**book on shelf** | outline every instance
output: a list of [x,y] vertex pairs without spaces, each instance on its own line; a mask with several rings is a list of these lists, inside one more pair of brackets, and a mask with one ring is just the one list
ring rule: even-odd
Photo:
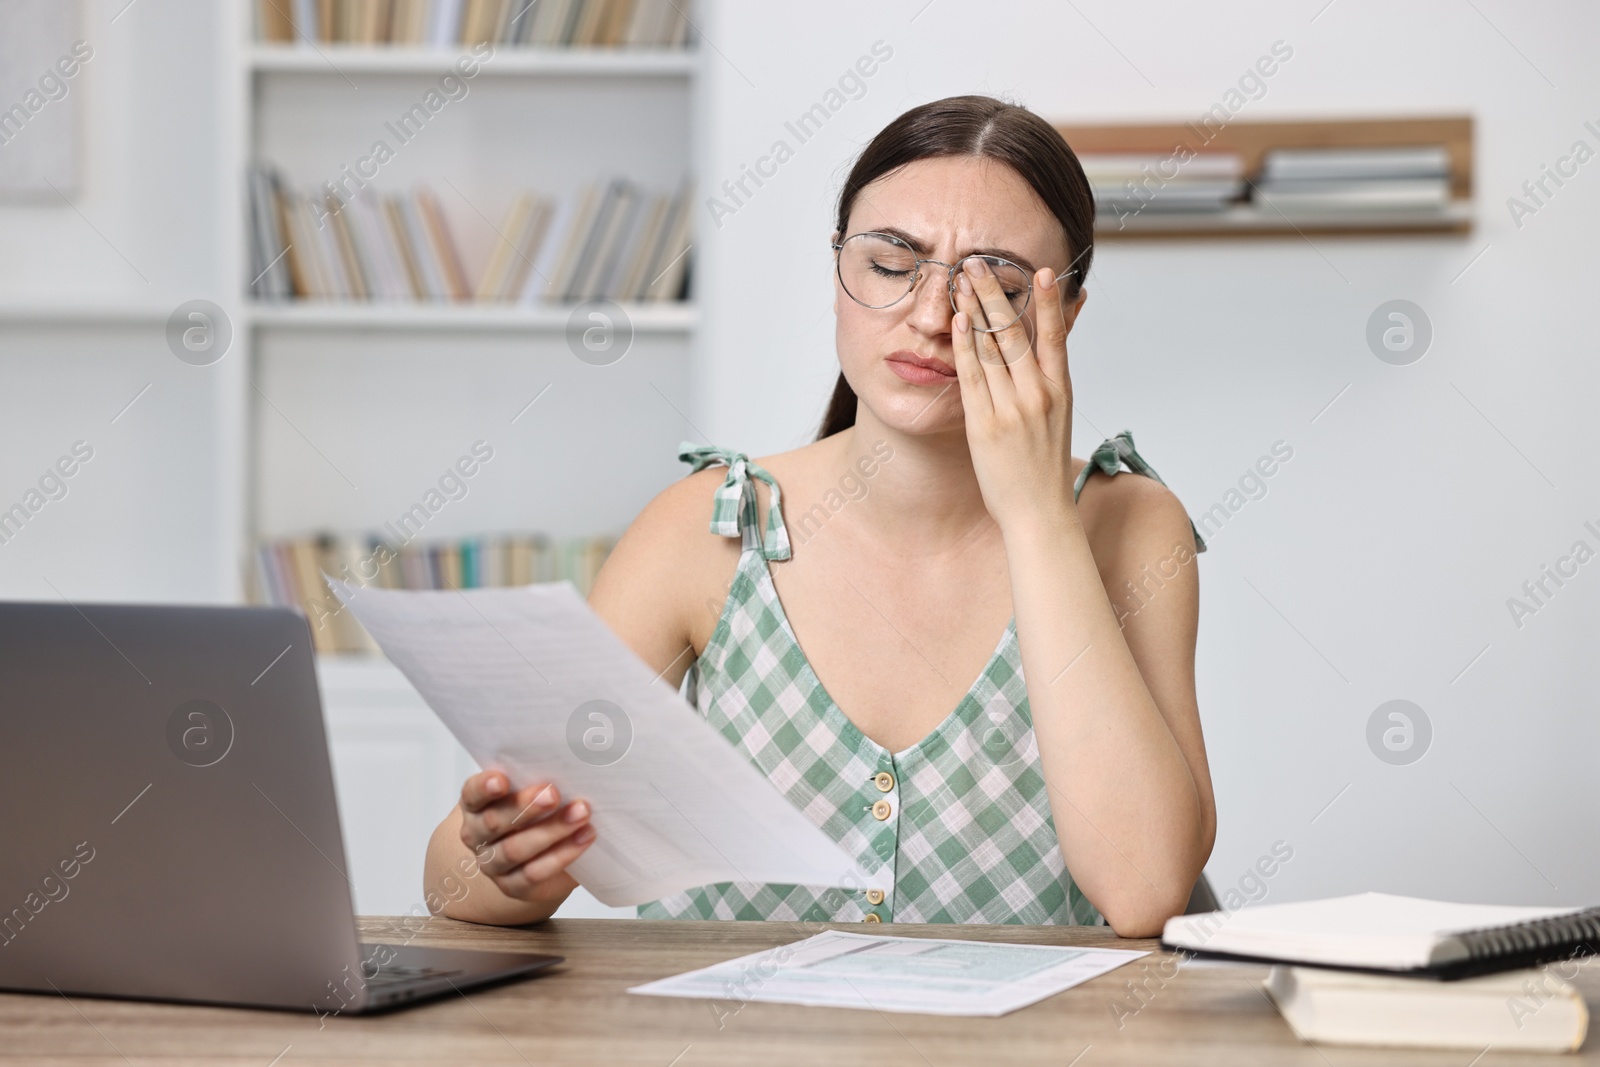
[[326,190],[295,191],[270,166],[257,164],[248,175],[251,246],[249,252],[252,296],[265,302],[297,299],[394,302],[468,302],[530,305],[601,298],[622,301],[665,301],[686,299],[693,204],[691,182],[686,177],[674,192],[647,189],[625,178],[591,182],[563,198],[528,191],[516,196],[498,228],[495,242],[481,270],[468,269],[439,199],[424,185],[407,193],[385,194],[370,186],[342,195]]
[[457,245],[452,237],[446,217],[437,198],[431,190],[424,186],[416,190],[414,198],[435,261],[442,269],[442,274],[450,298],[454,300],[469,300],[471,290]]
[[1217,151],[1191,154],[1187,159],[1180,159],[1176,153],[1082,153],[1078,157],[1095,198],[1097,213],[1122,215],[1144,211],[1213,212],[1224,210],[1239,197],[1244,187],[1243,159],[1238,153]]
[[251,168],[247,177],[250,193],[251,251],[249,267],[255,292],[262,295],[286,296],[293,291],[292,267],[283,251],[291,239],[285,228],[286,222],[282,212],[283,194],[275,174],[261,168]]
[[408,541],[395,548],[378,535],[350,536],[324,532],[312,536],[263,541],[257,548],[252,591],[258,602],[299,608],[307,617],[317,652],[377,652],[376,645],[331,593],[322,577],[324,573],[361,585],[395,589],[434,590],[525,585],[539,582],[570,581],[586,596],[615,541],[607,536],[555,539],[540,533],[490,535],[452,540]]
[[686,177],[673,198],[663,228],[660,241],[655,247],[650,270],[656,273],[647,272],[638,280],[643,287],[631,298],[654,301],[686,299],[689,282],[691,227],[693,204],[693,190],[691,180]]
[[1298,180],[1434,178],[1450,176],[1450,160],[1448,150],[1443,145],[1355,148],[1276,148],[1264,152],[1260,177],[1261,181]]
[[1301,180],[1258,183],[1254,195],[1268,205],[1287,212],[1320,212],[1390,210],[1443,209],[1451,200],[1449,178],[1417,178],[1389,180]]
[[688,48],[693,27],[688,15],[689,0],[258,0],[256,7],[256,39],[265,44],[301,43],[440,48],[488,43],[494,45],[554,48]]
[[1451,174],[1449,154],[1444,145],[1337,148],[1282,148],[1265,151],[1254,195],[1269,208],[1289,213],[1336,213],[1342,211],[1406,210],[1413,211],[1443,210],[1451,201]]
[[531,193],[523,193],[516,198],[499,232],[501,239],[497,241],[475,289],[475,298],[482,302],[513,300],[526,280],[527,269],[540,243],[552,212],[547,201]]
[[295,40],[295,20],[292,6],[282,0],[259,0],[257,7],[257,37],[261,41],[286,43]]
[[1585,1039],[1589,1014],[1582,995],[1562,976],[1577,974],[1576,960],[1569,964],[1518,970],[1445,982],[1280,965],[1272,968],[1263,987],[1298,1037],[1307,1042],[1346,1045],[1447,1048],[1475,1051],[1486,1049],[1559,1052],[1579,1049]]

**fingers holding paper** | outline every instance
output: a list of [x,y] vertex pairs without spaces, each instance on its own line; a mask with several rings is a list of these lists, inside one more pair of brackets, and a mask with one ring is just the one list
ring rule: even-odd
[[[569,890],[576,883],[565,870],[596,839],[589,806],[583,799],[564,804],[554,784],[536,783],[510,794],[505,774],[490,770],[473,775],[464,782],[461,797],[461,840],[477,857],[479,868],[509,897],[528,900],[546,897],[553,890]],[[551,884],[553,880],[562,882],[560,888]]]

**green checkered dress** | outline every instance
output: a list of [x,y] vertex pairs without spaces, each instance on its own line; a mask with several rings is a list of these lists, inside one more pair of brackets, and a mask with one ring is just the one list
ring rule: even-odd
[[[640,918],[823,921],[945,922],[950,923],[1101,924],[1103,920],[1066,871],[1052,821],[1012,620],[979,677],[947,720],[912,747],[893,753],[864,736],[831,698],[811,668],[784,613],[766,562],[792,555],[776,480],[742,453],[683,442],[679,456],[697,471],[718,463],[730,468],[714,499],[711,532],[742,539],[741,557],[719,621],[704,651],[687,673],[684,690],[691,703],[804,813],[876,877],[866,887],[834,888],[731,882],[696,888],[638,907]],[[1156,478],[1125,432],[1099,446],[1074,486],[1075,498],[1095,468],[1115,475],[1125,461],[1131,470]],[[768,521],[761,531],[753,478],[770,486]]]

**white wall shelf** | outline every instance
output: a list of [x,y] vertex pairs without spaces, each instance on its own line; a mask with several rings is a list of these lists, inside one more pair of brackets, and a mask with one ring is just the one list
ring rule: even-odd
[[23,324],[38,323],[59,326],[76,324],[91,325],[121,325],[165,322],[174,308],[164,305],[125,303],[60,303],[47,301],[32,303],[0,303],[0,322]]
[[[437,75],[447,71],[461,56],[472,56],[471,45],[445,49],[377,46],[306,46],[256,46],[247,50],[246,61],[253,71],[268,73],[338,75],[342,73],[424,74]],[[491,75],[571,75],[623,77],[630,76],[689,76],[697,60],[693,49],[669,49],[538,48],[497,46],[491,59],[478,65],[481,73]]]
[[1473,226],[1474,121],[1470,115],[1450,116],[1245,120],[1202,134],[1189,124],[1135,122],[1098,125],[1057,125],[1069,144],[1079,153],[1167,155],[1180,145],[1195,150],[1197,138],[1206,150],[1236,153],[1246,176],[1259,176],[1268,153],[1283,148],[1361,148],[1440,144],[1449,155],[1448,201],[1436,206],[1373,208],[1354,205],[1336,210],[1310,210],[1273,202],[1255,187],[1250,200],[1213,213],[1161,210],[1158,199],[1146,210],[1120,217],[1113,211],[1097,217],[1096,236],[1101,239],[1238,238],[1329,236],[1381,236],[1470,233]]
[[[536,306],[467,304],[448,305],[405,303],[341,303],[317,301],[298,301],[290,303],[253,303],[249,314],[251,322],[260,328],[304,330],[424,330],[478,332],[561,332],[565,329],[576,305],[563,304]],[[620,303],[636,333],[675,334],[690,332],[697,320],[696,306],[689,302]]]
[[[252,302],[246,306],[247,322],[259,328],[296,330],[426,330],[476,332],[561,332],[576,305],[434,305],[411,303],[341,303],[317,301],[298,301],[278,304]],[[174,309],[166,305],[43,302],[34,304],[0,304],[0,322],[17,324],[86,325],[162,324]],[[693,330],[698,320],[698,308],[691,302],[619,303],[637,334],[682,334]]]
[[1456,200],[1433,209],[1356,210],[1310,212],[1289,210],[1281,212],[1266,204],[1242,204],[1215,212],[1147,211],[1120,219],[1109,212],[1096,218],[1096,237],[1101,239],[1123,237],[1196,237],[1336,235],[1371,236],[1375,234],[1462,233],[1469,231],[1473,217],[1472,201]]

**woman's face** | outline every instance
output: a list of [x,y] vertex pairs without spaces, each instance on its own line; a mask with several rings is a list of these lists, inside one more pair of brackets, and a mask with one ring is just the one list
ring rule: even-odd
[[[1072,261],[1060,223],[1024,179],[1006,164],[980,157],[941,157],[914,162],[863,187],[851,208],[848,231],[834,240],[867,231],[890,232],[912,246],[918,256],[951,264],[974,251],[1001,256],[1032,272],[1047,265],[1059,273]],[[859,304],[844,291],[835,271],[836,344],[842,371],[861,404],[886,426],[911,434],[950,432],[964,427],[951,335],[953,314],[943,266],[925,263],[916,290],[891,306],[875,310]],[[1033,337],[1039,292],[1036,286],[1025,313],[1028,334]],[[931,374],[907,363],[912,355],[941,364]],[[1069,330],[1082,299],[1065,306]],[[1056,292],[1058,299],[1071,289],[1071,279],[1063,279]]]

